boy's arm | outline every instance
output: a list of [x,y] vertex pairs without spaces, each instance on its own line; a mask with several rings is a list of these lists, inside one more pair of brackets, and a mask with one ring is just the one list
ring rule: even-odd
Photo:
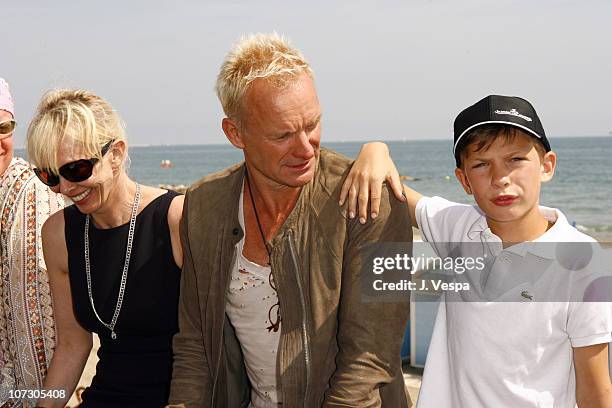
[[409,212],[411,220],[412,226],[418,229],[419,227],[417,221],[416,212],[416,208],[417,204],[423,195],[407,186],[404,183],[403,190],[405,195],[407,199]]
[[368,200],[370,201],[371,217],[375,219],[379,212],[381,195],[383,182],[386,180],[397,199],[403,201],[405,196],[408,202],[409,213],[413,227],[418,228],[415,215],[416,204],[423,195],[401,183],[399,174],[390,156],[387,144],[380,142],[372,142],[364,144],[343,185],[340,196],[340,205],[343,205],[348,196],[348,209],[349,217],[354,218],[357,214],[362,225],[367,219]]
[[[566,328],[573,350],[576,379],[576,400],[580,408],[587,407],[612,408],[612,387],[610,380],[608,361],[608,345],[612,340],[612,302],[595,302],[583,301],[581,302],[569,302],[567,322]],[[589,269],[596,276],[602,262],[606,262],[601,253],[594,248],[593,258],[582,275],[583,280],[590,274]]]
[[584,347],[576,347],[573,349],[574,355],[574,361],[576,369],[576,397],[578,408],[592,407],[603,408],[612,408],[612,386],[610,380],[608,360],[608,344],[603,343]]

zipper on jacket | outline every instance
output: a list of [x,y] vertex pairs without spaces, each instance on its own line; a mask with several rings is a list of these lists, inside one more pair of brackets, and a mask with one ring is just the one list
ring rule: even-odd
[[300,298],[300,302],[302,310],[302,338],[304,349],[304,355],[306,371],[306,377],[305,392],[304,405],[305,407],[308,401],[310,378],[310,373],[311,369],[310,364],[310,354],[306,318],[306,305],[297,259],[293,242],[293,233],[292,229],[288,229],[286,233],[287,239],[294,268],[295,276],[297,282]]

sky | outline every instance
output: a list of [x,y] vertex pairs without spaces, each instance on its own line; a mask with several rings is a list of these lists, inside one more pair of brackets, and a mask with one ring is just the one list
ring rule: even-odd
[[23,146],[27,126],[43,93],[54,87],[88,88],[108,100],[126,122],[129,142],[134,145],[227,143],[220,124],[224,115],[214,92],[215,77],[226,53],[241,36],[251,33],[275,31],[287,37],[305,56],[313,68],[323,111],[323,141],[407,140],[452,138],[452,121],[461,110],[489,94],[520,95],[533,103],[549,136],[608,136],[612,129],[612,1],[592,1],[463,1],[412,0],[398,1],[122,1],[108,0],[97,2],[32,0],[2,3],[0,73],[11,85],[19,123],[15,146]]

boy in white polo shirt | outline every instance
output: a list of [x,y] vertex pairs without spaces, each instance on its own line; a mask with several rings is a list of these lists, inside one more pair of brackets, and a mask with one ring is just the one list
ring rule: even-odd
[[[454,154],[457,166],[455,175],[468,195],[474,196],[477,205],[465,205],[451,202],[439,197],[425,197],[404,185],[414,227],[420,228],[424,240],[430,243],[439,257],[443,258],[451,254],[465,256],[470,243],[490,249],[494,257],[493,268],[480,280],[487,302],[461,301],[461,295],[446,293],[440,303],[419,396],[417,407],[575,407],[612,407],[612,389],[608,368],[608,344],[612,339],[612,305],[605,302],[537,301],[534,296],[553,301],[553,292],[562,290],[567,281],[574,279],[569,264],[579,262],[554,250],[554,243],[586,243],[595,241],[573,228],[559,210],[539,206],[540,184],[552,179],[556,164],[556,155],[551,149],[538,116],[530,103],[522,98],[491,95],[462,111],[455,120]],[[365,145],[341,192],[341,205],[348,194],[350,217],[355,216],[358,196],[360,220],[365,223],[369,188],[372,192],[371,212],[376,217],[376,192],[383,177],[398,187],[399,179],[385,144]],[[518,271],[533,271],[536,265],[547,265],[537,279],[506,285]],[[363,182],[365,173],[370,175],[370,186]],[[582,244],[565,244],[565,248],[579,248]],[[576,280],[590,273],[586,268]],[[491,286],[498,291],[486,293]]]

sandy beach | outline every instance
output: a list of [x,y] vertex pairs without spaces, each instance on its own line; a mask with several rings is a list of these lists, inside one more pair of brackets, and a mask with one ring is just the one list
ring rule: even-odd
[[[94,345],[91,351],[83,373],[77,387],[77,391],[82,387],[86,387],[90,385],[92,379],[95,374],[97,361],[98,361],[97,352],[100,344],[97,336],[94,334]],[[413,402],[416,402],[421,384],[422,373],[422,369],[414,368],[404,364],[403,370],[405,383],[410,394]],[[76,408],[78,405],[78,400],[75,394],[73,394],[66,408]]]
[[93,347],[91,351],[84,370],[82,375],[80,379],[75,392],[72,396],[67,405],[66,408],[75,408],[78,406],[79,402],[76,394],[82,387],[85,388],[89,386],[95,374],[96,370],[96,365],[98,361],[97,352],[99,348],[100,344],[98,336],[94,334],[93,337]]

